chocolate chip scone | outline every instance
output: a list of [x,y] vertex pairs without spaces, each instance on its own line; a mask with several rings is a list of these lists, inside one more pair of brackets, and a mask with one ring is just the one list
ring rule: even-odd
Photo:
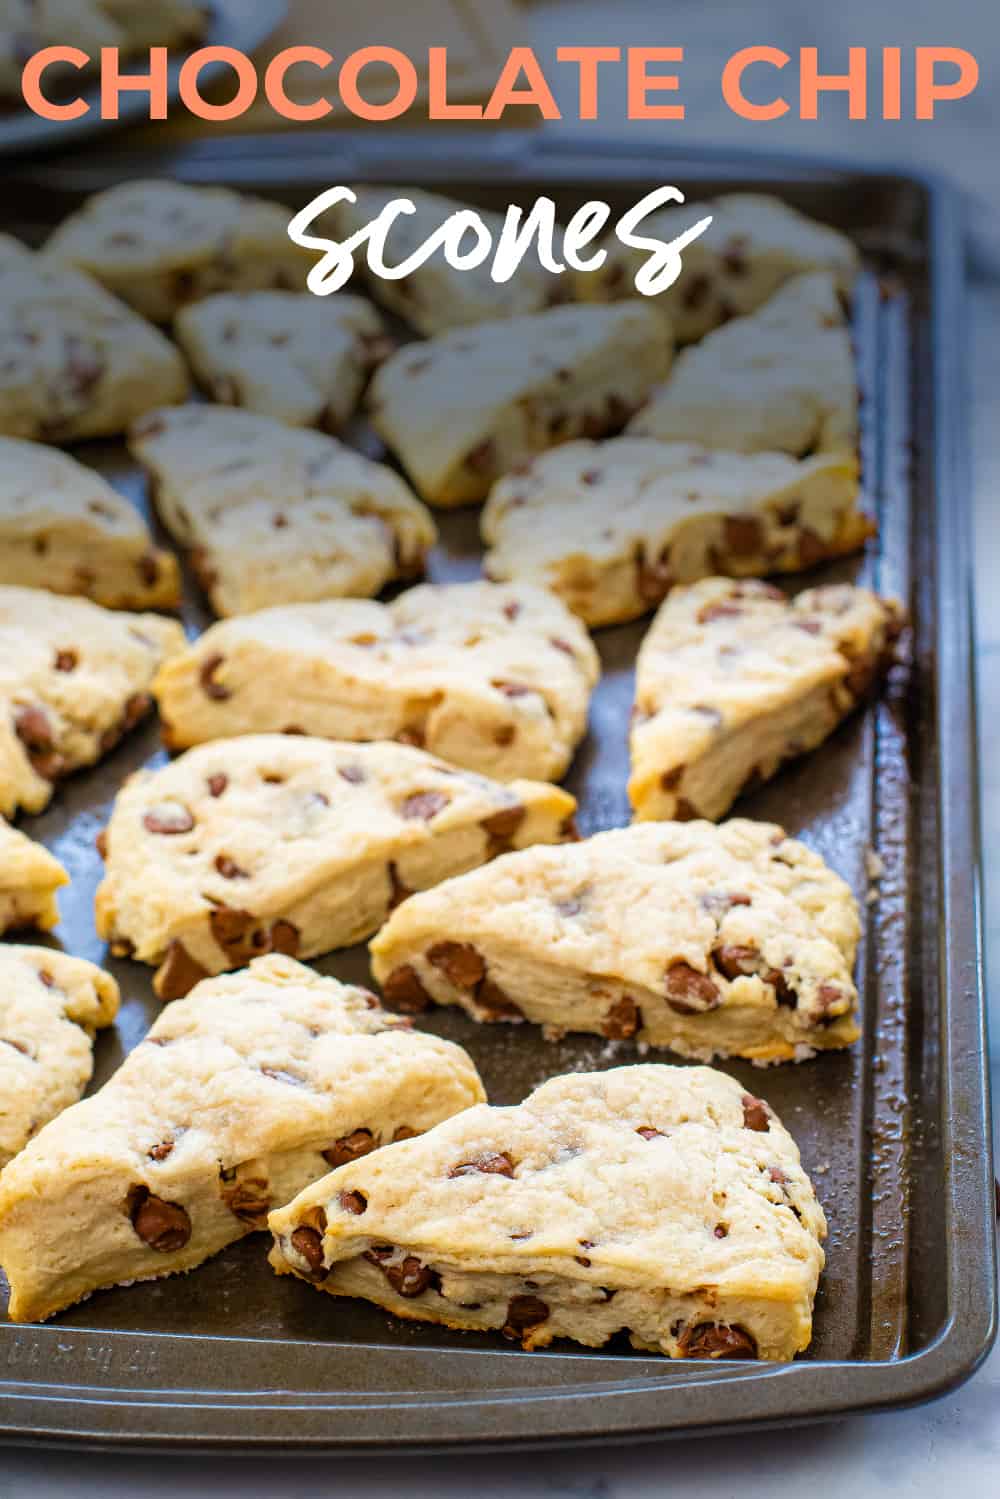
[[[207,30],[209,9],[201,0],[77,0],[41,3],[37,0],[4,0],[0,13],[0,97],[11,100],[20,98],[22,69],[29,56],[50,46],[79,48],[91,59],[98,59],[102,48],[116,48],[123,59],[151,47],[175,48],[199,40]],[[56,64],[46,71],[49,84],[79,79],[80,73],[68,63]]]
[[290,428],[255,413],[215,406],[192,405],[152,413],[132,430],[131,451],[149,470],[159,513],[174,537],[187,548],[216,614],[239,615],[274,604],[374,595],[389,581],[422,573],[426,553],[436,538],[436,528],[426,508],[392,469],[322,433]]
[[823,452],[855,452],[857,445],[857,379],[850,336],[832,275],[816,273],[792,279],[753,315],[731,321],[679,355],[670,377],[629,425],[630,434],[744,452],[783,451],[797,456]]
[[69,883],[69,875],[61,863],[45,847],[35,842],[0,818],[0,932],[30,927],[46,931],[56,926],[60,920],[55,891]]
[[274,608],[215,625],[161,670],[154,685],[169,746],[177,750],[212,739],[292,728],[310,735],[346,740],[395,740],[424,748],[448,761],[504,780],[519,776],[560,779],[586,729],[589,697],[599,675],[599,660],[586,631],[554,596],[528,585],[513,587],[474,582],[413,588],[389,604],[355,600]]
[[671,592],[642,643],[637,664],[636,697],[630,734],[632,770],[628,793],[638,819],[721,818],[737,797],[773,776],[784,761],[814,749],[869,695],[891,663],[905,617],[900,603],[852,585],[829,585],[805,591],[791,600],[767,583],[713,578]]
[[42,1127],[80,1098],[93,1072],[93,1038],[98,1029],[112,1025],[119,1007],[119,990],[113,978],[91,963],[47,948],[0,945],[0,1171],[26,1146]]
[[[562,288],[563,277],[545,270],[536,255],[530,253],[507,282],[499,284],[492,279],[492,257],[477,267],[452,268],[439,250],[402,280],[388,280],[370,272],[365,258],[359,268],[372,293],[390,310],[400,315],[427,338],[462,326],[532,314],[568,297]],[[406,198],[413,204],[416,212],[396,217],[389,235],[387,259],[395,266],[402,263],[453,215],[468,211],[469,205],[446,196],[410,187],[355,186],[356,203],[343,202],[334,209],[339,238],[346,239],[368,225],[395,199]],[[479,208],[474,209],[497,242],[507,215]]]
[[220,293],[183,310],[176,319],[175,333],[200,383],[214,401],[255,411],[291,426],[314,426],[336,431],[351,419],[372,368],[392,350],[378,311],[362,297],[344,294],[323,299],[287,291],[259,291],[247,293]]
[[[712,225],[682,251],[683,268],[677,281],[660,296],[672,319],[678,343],[694,342],[727,320],[754,312],[794,275],[829,270],[842,293],[849,294],[859,266],[858,250],[845,235],[804,215],[770,194],[734,193],[711,200],[667,207],[646,219],[643,233],[668,242],[711,215]],[[574,289],[580,301],[611,301],[634,295],[634,277],[645,261],[645,252],[631,249],[613,235],[603,245],[609,257],[598,271],[576,274]]]
[[193,1268],[232,1242],[266,1226],[267,1214],[336,1165],[423,1130],[484,1099],[475,1065],[458,1045],[413,1031],[380,1009],[373,995],[317,974],[283,956],[261,958],[240,973],[204,983],[191,997],[167,1010],[102,1090],[50,1123],[0,1178],[0,1258],[12,1290],[8,1316],[18,1322],[42,1320],[105,1286],[148,1280]]
[[182,401],[189,390],[188,376],[181,356],[170,342],[88,276],[37,256],[8,251],[0,254],[0,434],[55,443],[118,435],[149,409]]
[[499,784],[443,764],[420,750],[400,745],[360,745],[277,735],[260,735],[200,746],[164,768],[136,773],[121,788],[101,841],[107,869],[96,894],[96,929],[117,953],[157,966],[154,987],[164,1001],[184,995],[201,977],[235,968],[270,950],[305,958],[353,944],[372,934],[396,905],[411,893],[471,869],[508,849],[573,837],[574,798],[556,787],[528,781]]
[[735,1055],[761,1063],[802,1060],[817,1051],[847,1046],[857,1039],[857,994],[851,975],[860,930],[857,905],[847,885],[818,856],[774,825],[735,819],[718,827],[707,822],[645,824],[599,834],[571,847],[530,849],[413,897],[393,914],[371,944],[373,971],[390,1003],[415,1013],[433,1002],[459,1006],[481,1022],[531,1020],[555,1034],[576,1030],[645,1043],[698,1059]]
[[47,589],[57,593],[85,595],[106,608],[175,608],[180,600],[180,572],[175,556],[154,546],[142,516],[97,471],[48,446],[0,436],[0,583]]
[[303,292],[312,257],[288,238],[289,211],[278,204],[218,187],[193,186],[166,180],[125,182],[93,196],[54,231],[44,249],[48,259],[87,271],[110,291],[155,323],[169,323],[181,308],[216,292],[284,289]]
[[632,620],[654,608],[673,586],[714,574],[751,576],[792,571],[858,550],[875,527],[858,506],[857,464],[846,454],[796,460],[783,453],[738,454],[640,438],[619,438],[602,444],[578,441],[553,450],[495,486],[482,516],[482,534],[489,549],[483,566],[490,578],[533,582],[552,590],[591,627]]
[[19,807],[36,814],[49,804],[56,779],[97,762],[153,707],[149,688],[161,662],[183,647],[185,638],[181,624],[155,615],[108,611],[86,600],[43,594],[34,589],[5,586],[0,587],[0,815],[13,816]]
[[382,366],[369,389],[373,424],[407,469],[420,493],[433,505],[452,506],[485,498],[494,481],[538,453],[581,435],[597,439],[619,431],[669,371],[673,349],[669,321],[655,304],[636,300],[608,307],[574,306],[459,330],[399,351]]
[[791,1359],[810,1343],[813,1302],[824,1257],[825,1220],[793,1140],[769,1106],[733,1079],[707,1068],[644,1065],[552,1078],[515,1108],[475,1107],[413,1140],[340,1167],[270,1217],[273,1269],[305,1279],[330,1294],[365,1298],[400,1316],[463,1329],[498,1330],[530,1351],[563,1337],[596,1348],[624,1330],[634,1347],[678,1358]]

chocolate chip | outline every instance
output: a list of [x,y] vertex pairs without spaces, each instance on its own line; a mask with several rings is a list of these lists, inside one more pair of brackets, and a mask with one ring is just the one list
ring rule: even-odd
[[780,1185],[784,1185],[788,1184],[789,1179],[784,1171],[779,1166],[770,1166],[768,1170],[769,1179],[776,1184]]
[[644,548],[640,547],[636,555],[636,582],[637,590],[643,602],[650,605],[658,604],[669,591],[674,581],[669,568],[669,557],[661,556],[656,562],[651,562],[647,559]]
[[215,870],[224,878],[230,880],[250,878],[248,874],[229,856],[225,854],[219,854],[214,861]]
[[413,893],[400,878],[395,863],[390,862],[387,867],[390,889],[388,904],[388,911],[393,911]]
[[393,1143],[417,1137],[419,1132],[407,1126],[403,1125],[398,1127],[394,1132],[392,1139]]
[[756,1341],[751,1334],[741,1327],[721,1324],[701,1323],[686,1330],[680,1341],[680,1354],[686,1358],[756,1358],[758,1354]]
[[32,1052],[26,1044],[6,1037],[0,1037],[0,1041],[14,1050],[28,1058],[32,1058]]
[[108,852],[108,833],[106,828],[99,831],[95,838],[95,847],[101,859],[106,861]]
[[291,1246],[301,1258],[305,1260],[313,1277],[322,1278],[325,1272],[322,1239],[320,1233],[313,1228],[301,1226],[292,1232],[290,1239]]
[[759,951],[752,946],[735,944],[722,944],[713,949],[712,958],[717,969],[732,982],[741,976],[749,976],[758,973],[761,959]]
[[700,609],[696,617],[699,624],[705,624],[723,618],[736,618],[742,615],[743,611],[739,604],[732,602],[717,601],[706,605]]
[[472,945],[446,941],[437,944],[426,952],[426,956],[429,963],[445,975],[454,986],[472,991],[485,978],[486,968],[484,960]]
[[353,1215],[360,1216],[366,1211],[368,1203],[364,1194],[357,1190],[349,1191],[344,1190],[339,1193],[338,1201],[343,1210]]
[[669,792],[676,790],[683,776],[687,765],[682,764],[662,773],[660,777],[660,783],[663,790]]
[[520,1340],[524,1333],[542,1324],[549,1318],[550,1310],[547,1304],[538,1297],[530,1295],[519,1295],[511,1298],[507,1309],[503,1335],[514,1340]]
[[350,784],[355,785],[363,783],[366,779],[365,771],[361,766],[354,764],[338,767],[338,774],[342,779]]
[[669,1006],[679,1014],[694,1014],[701,1010],[715,1008],[720,1002],[719,992],[711,978],[693,968],[685,962],[676,962],[667,969],[665,990]]
[[451,1179],[476,1174],[500,1175],[512,1179],[515,1173],[514,1164],[507,1153],[488,1153],[470,1161],[459,1164],[448,1173]]
[[483,1012],[483,1018],[489,1021],[509,1020],[514,1021],[524,1020],[524,1015],[518,1005],[508,998],[504,992],[493,980],[486,978],[480,986],[475,996],[476,1008]]
[[138,560],[137,567],[142,582],[149,587],[154,587],[159,578],[160,572],[159,562],[155,555],[147,553]]
[[214,700],[221,701],[229,698],[233,695],[230,690],[215,680],[215,674],[224,663],[224,658],[219,652],[206,657],[202,664],[199,673],[200,684],[205,695]]
[[212,910],[209,917],[210,930],[215,941],[224,951],[229,959],[237,963],[246,962],[268,950],[263,932],[257,928],[257,918],[248,911],[220,904]]
[[663,1132],[651,1126],[641,1126],[636,1128],[636,1133],[647,1141],[659,1137],[664,1137]]
[[271,1207],[271,1200],[266,1179],[258,1177],[248,1177],[235,1180],[231,1186],[224,1186],[220,1195],[227,1208],[238,1220],[249,1226],[256,1228],[266,1228],[266,1219]]
[[720,1223],[715,1226],[713,1231],[715,1239],[721,1239],[728,1237],[729,1230],[727,1225]]
[[294,924],[284,920],[279,920],[271,926],[269,941],[269,951],[292,957],[298,956],[301,934]]
[[826,559],[827,555],[827,548],[818,534],[809,527],[802,527],[799,534],[799,566],[803,568],[809,568]]
[[52,726],[44,710],[36,706],[21,706],[14,711],[14,724],[17,735],[30,755],[51,750],[54,744],[54,738]]
[[424,988],[416,971],[412,966],[406,965],[393,970],[383,983],[383,993],[387,1002],[407,1014],[417,1014],[429,1008],[433,1002],[431,995]]
[[792,622],[793,627],[812,636],[819,636],[822,632],[823,626],[820,620],[813,618],[806,618],[808,619],[794,620]]
[[153,1250],[163,1253],[174,1252],[183,1248],[191,1238],[192,1225],[188,1214],[180,1204],[168,1202],[150,1194],[144,1185],[132,1189],[128,1195],[127,1206],[131,1221],[137,1235]]
[[640,1008],[630,996],[625,995],[615,1002],[605,1014],[601,1027],[602,1034],[610,1039],[628,1039],[635,1036],[642,1026],[643,1020]]
[[755,1132],[769,1132],[771,1114],[768,1105],[762,1100],[747,1093],[742,1095],[743,1120],[745,1128]]
[[482,827],[491,837],[501,842],[508,843],[513,839],[526,818],[526,808],[519,803],[503,808],[482,820]]
[[54,660],[54,669],[59,672],[69,673],[74,671],[79,663],[79,656],[77,651],[72,649],[61,649],[56,652]]
[[208,971],[193,959],[179,940],[175,939],[168,945],[164,959],[156,974],[155,988],[160,999],[167,1002],[184,998],[197,983],[209,976]]
[[218,798],[224,793],[227,788],[229,783],[228,776],[222,772],[209,777],[207,782],[210,794],[214,798]]
[[502,612],[508,620],[512,622],[516,620],[522,611],[522,605],[516,601],[509,601],[504,604]]
[[673,821],[684,822],[698,820],[701,815],[697,808],[686,797],[679,797],[675,803]]
[[167,836],[187,834],[195,827],[195,820],[189,809],[179,802],[164,802],[148,810],[142,818],[144,828],[150,833]]
[[496,448],[493,439],[486,439],[469,452],[465,459],[465,467],[475,473],[485,475],[493,472],[496,461]]
[[763,528],[760,520],[753,516],[740,515],[724,517],[724,536],[726,549],[732,554],[739,556],[755,555],[761,551],[763,544]]
[[369,1153],[376,1148],[376,1140],[371,1130],[362,1128],[336,1140],[335,1144],[321,1153],[331,1167],[336,1168],[358,1159]]
[[725,269],[730,275],[740,277],[746,275],[749,270],[749,263],[747,257],[748,238],[743,235],[733,235],[723,248],[720,258]]
[[413,1298],[422,1294],[428,1289],[439,1284],[439,1278],[433,1270],[426,1266],[415,1256],[408,1255],[401,1262],[386,1267],[385,1272],[388,1282],[399,1295],[405,1298]]
[[166,1140],[154,1146],[147,1153],[150,1160],[160,1162],[168,1158],[174,1149],[174,1140]]
[[680,287],[682,304],[689,310],[693,311],[704,304],[711,290],[712,285],[710,277],[703,272],[694,272],[684,278]]
[[400,807],[400,815],[407,820],[422,820],[428,822],[434,819],[449,803],[449,799],[444,793],[435,791],[413,793],[405,799]]

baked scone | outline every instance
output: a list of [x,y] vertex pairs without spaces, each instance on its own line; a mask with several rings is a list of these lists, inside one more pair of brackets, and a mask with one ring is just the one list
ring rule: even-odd
[[154,546],[142,516],[97,471],[48,446],[0,436],[0,583],[47,589],[59,593],[86,596],[106,608],[175,608],[180,602],[180,572],[175,556]]
[[707,822],[649,823],[602,833],[569,847],[531,849],[412,897],[393,914],[371,944],[373,971],[390,1003],[415,1013],[432,1002],[458,1006],[481,1021],[534,1021],[554,1032],[580,1031],[639,1041],[706,1062],[714,1056],[739,1056],[761,1063],[801,1060],[818,1051],[847,1046],[859,1036],[852,970],[860,930],[857,904],[848,886],[814,853],[772,824],[735,820],[718,826]]
[[789,600],[776,588],[763,582],[712,578],[671,592],[642,643],[637,662],[636,697],[630,736],[632,770],[628,791],[637,819],[721,818],[741,793],[755,788],[775,774],[783,762],[814,749],[869,695],[890,663],[905,618],[899,602],[847,584],[812,588]]
[[[404,318],[427,338],[458,327],[532,314],[568,297],[561,287],[565,278],[545,270],[535,254],[529,253],[509,280],[502,284],[492,281],[492,258],[477,267],[452,268],[438,249],[424,264],[401,280],[387,280],[370,272],[365,258],[359,268],[371,292],[386,307]],[[470,205],[443,195],[409,187],[354,186],[357,202],[337,205],[335,216],[339,238],[346,239],[372,222],[393,199],[408,198],[417,211],[397,217],[390,232],[386,258],[394,266],[406,261],[450,216],[468,209]],[[478,207],[474,209],[496,242],[507,215]]]
[[184,400],[190,385],[182,357],[169,341],[87,275],[40,257],[9,249],[0,255],[0,435],[59,443],[118,435],[148,410]]
[[149,691],[159,663],[184,646],[185,636],[180,624],[157,615],[107,611],[87,600],[44,594],[36,589],[2,586],[0,590],[0,815],[12,817],[19,808],[35,814],[48,806],[57,779],[97,762],[150,710],[153,701]]
[[516,1107],[477,1106],[413,1140],[340,1167],[271,1216],[272,1265],[279,1274],[294,1274],[333,1295],[363,1297],[402,1317],[460,1328],[496,1330],[530,1350],[564,1337],[595,1348],[624,1329],[634,1347],[679,1358],[790,1360],[810,1343],[813,1301],[824,1260],[825,1219],[792,1139],[768,1105],[728,1076],[704,1067],[642,1065],[552,1078]]
[[[208,26],[209,7],[200,0],[3,0],[0,10],[0,96],[9,99],[20,98],[22,68],[29,57],[48,46],[75,46],[95,60],[104,46],[117,48],[122,59],[153,46],[175,48],[201,39]],[[60,71],[58,64],[47,72],[50,81],[59,81]],[[79,77],[78,71],[65,64],[66,78]]]
[[670,377],[629,425],[629,434],[743,452],[780,451],[798,456],[826,452],[854,453],[857,446],[857,380],[850,335],[832,275],[816,273],[790,279],[757,313],[731,321],[679,355]]
[[422,496],[434,505],[451,506],[485,498],[494,481],[538,453],[579,436],[601,438],[619,430],[669,372],[672,355],[670,322],[655,303],[634,300],[609,307],[573,306],[454,331],[424,343],[407,346],[384,363],[370,386],[371,422],[401,460]]
[[219,293],[180,311],[174,331],[201,385],[215,402],[243,407],[289,425],[339,430],[353,415],[372,368],[392,350],[383,323],[374,306],[362,297],[344,294],[322,299],[296,292],[275,290],[244,293]]
[[390,580],[419,574],[437,533],[430,514],[396,472],[325,434],[287,427],[258,414],[224,407],[194,404],[150,414],[132,430],[131,452],[149,470],[159,513],[174,537],[187,549],[216,614],[238,615],[276,604],[375,594]]
[[[734,193],[706,201],[672,205],[647,218],[642,233],[669,242],[711,214],[712,225],[682,251],[683,271],[676,282],[660,298],[669,311],[678,343],[693,342],[729,319],[754,312],[793,276],[815,271],[830,271],[842,293],[849,294],[859,267],[859,253],[849,238],[768,194]],[[611,301],[635,295],[634,277],[646,260],[645,252],[631,249],[612,234],[602,245],[609,257],[598,271],[575,274],[573,291],[580,301]]]
[[119,990],[113,978],[91,963],[48,948],[2,944],[0,948],[0,1172],[49,1121],[80,1098],[92,1074],[94,1032],[113,1023],[119,1007]]
[[45,848],[0,818],[0,933],[31,927],[46,931],[56,926],[60,920],[55,891],[69,883],[69,875],[61,863]]
[[583,441],[567,444],[535,459],[524,471],[501,480],[494,488],[482,515],[482,535],[489,549],[483,565],[490,578],[536,583],[553,591],[591,627],[632,620],[654,608],[673,586],[714,574],[751,576],[792,571],[858,550],[875,529],[871,519],[860,510],[857,465],[851,454],[831,454],[798,461],[783,453],[741,454],[639,438],[619,438],[600,444]]
[[333,1165],[429,1127],[485,1097],[475,1067],[460,1046],[410,1029],[380,1009],[373,995],[314,973],[284,956],[257,959],[246,971],[202,984],[195,994],[167,1010],[103,1088],[49,1125],[0,1177],[0,1258],[12,1290],[8,1314],[15,1322],[40,1321],[102,1288],[187,1271],[248,1233],[265,1228],[269,1209],[284,1204]]
[[164,768],[137,772],[120,790],[101,843],[107,867],[96,896],[96,930],[115,952],[157,966],[153,988],[164,1001],[182,996],[202,977],[238,967],[268,950],[305,958],[357,943],[377,930],[392,909],[412,892],[471,869],[508,849],[573,837],[574,798],[557,787],[522,780],[504,786],[446,765],[417,749],[391,744],[359,745],[280,735],[259,735],[200,746]]
[[155,323],[169,323],[183,306],[219,291],[249,291],[273,288],[303,291],[313,256],[292,242],[288,235],[289,210],[279,204],[219,187],[196,186],[163,179],[124,182],[91,197],[56,229],[44,247],[47,258],[89,272],[113,293]]
[[306,734],[342,740],[396,740],[423,748],[452,763],[505,780],[519,776],[559,780],[586,730],[589,698],[599,674],[598,656],[585,630],[553,595],[532,587],[472,582],[414,588],[388,604],[355,600],[274,608],[215,625],[162,668],[154,685],[169,746],[178,750],[207,740],[294,728]]

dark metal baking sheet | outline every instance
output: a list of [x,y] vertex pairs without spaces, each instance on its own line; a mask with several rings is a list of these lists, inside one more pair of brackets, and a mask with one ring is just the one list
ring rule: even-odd
[[[75,160],[10,182],[7,227],[36,240],[86,193],[133,173],[232,183],[299,205],[330,183],[360,178],[437,183],[478,202],[503,204],[551,191],[565,212],[595,193],[624,208],[667,179],[692,195],[758,183],[855,234],[867,255],[853,315],[861,376],[865,486],[882,522],[879,542],[864,559],[805,575],[788,586],[855,576],[906,599],[915,619],[910,664],[897,669],[882,699],[736,811],[777,820],[821,852],[854,886],[868,916],[858,969],[864,1037],[853,1051],[763,1073],[736,1062],[720,1065],[769,1098],[797,1138],[831,1223],[811,1350],[790,1366],[663,1361],[615,1344],[591,1353],[566,1344],[529,1356],[487,1337],[400,1322],[367,1305],[318,1297],[307,1285],[270,1274],[259,1237],[245,1240],[189,1276],[99,1294],[42,1329],[0,1325],[0,1440],[254,1450],[423,1450],[468,1445],[616,1440],[807,1420],[928,1398],[968,1376],[988,1350],[994,1334],[996,1279],[981,966],[964,414],[961,383],[960,229],[953,199],[939,185],[814,163],[650,158],[605,149],[578,154],[517,137],[484,148],[450,136],[439,151],[383,135],[286,143],[243,142],[162,159]],[[90,914],[99,865],[92,843],[124,774],[161,753],[153,726],[130,738],[101,768],[65,783],[47,814],[23,824],[56,851],[73,873],[59,937],[69,950],[102,961]],[[591,731],[570,776],[587,832],[625,822],[626,733],[640,624],[597,632],[605,674],[594,700]],[[547,1044],[533,1028],[480,1027],[456,1011],[436,1012],[426,1026],[469,1047],[495,1102],[515,1102],[549,1074],[632,1061],[634,1047],[583,1036]],[[156,1011],[147,968],[112,960],[125,999],[116,1032],[99,1040],[96,1085],[140,1039]],[[430,559],[433,579],[474,576],[478,569],[477,510],[440,514],[443,542]],[[79,450],[144,505],[144,485],[115,444]],[[367,979],[364,949],[335,955],[316,966],[349,980]],[[884,862],[878,900],[868,904],[867,849]],[[207,620],[194,590],[185,614],[192,630]]]

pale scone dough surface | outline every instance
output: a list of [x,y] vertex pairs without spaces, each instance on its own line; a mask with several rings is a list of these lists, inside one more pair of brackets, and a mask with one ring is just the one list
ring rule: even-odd
[[552,1078],[515,1108],[473,1107],[422,1137],[339,1168],[270,1218],[275,1245],[270,1262],[279,1273],[295,1273],[335,1295],[364,1296],[398,1315],[472,1329],[495,1329],[533,1349],[562,1337],[598,1347],[624,1327],[637,1347],[677,1357],[790,1359],[810,1342],[812,1303],[824,1257],[825,1220],[792,1139],[768,1105],[719,1071],[649,1064]]
[[895,644],[905,622],[900,603],[848,584],[824,585],[789,598],[764,582],[712,578],[670,593],[640,647],[630,738],[632,769],[628,792],[637,816],[646,819],[719,818],[739,795],[771,778],[785,761],[818,747],[847,715],[866,701],[893,659]]
[[0,586],[0,814],[10,817],[19,809],[40,813],[52,797],[54,780],[98,761],[152,708],[151,683],[161,662],[184,646],[182,625],[157,615],[106,610],[86,600],[52,595],[36,589]]
[[150,1279],[193,1268],[228,1244],[265,1225],[268,1211],[288,1201],[337,1161],[429,1127],[484,1098],[474,1064],[458,1045],[416,1032],[380,1009],[372,994],[319,975],[286,957],[270,956],[233,975],[205,983],[189,998],[169,1006],[103,1089],[45,1127],[0,1178],[0,1259],[11,1286],[10,1317],[16,1321],[40,1321],[101,1287]]
[[158,512],[176,540],[191,550],[191,559],[216,613],[226,616],[248,613],[278,603],[300,603],[338,597],[374,595],[390,580],[420,573],[437,532],[429,513],[397,473],[326,434],[288,427],[256,413],[217,406],[193,405],[153,413],[132,431],[132,453],[149,470]]
[[383,365],[372,383],[370,398],[372,424],[410,473],[419,492],[431,503],[446,506],[485,499],[493,482],[536,454],[580,436],[605,437],[619,430],[669,371],[673,345],[669,321],[655,304],[636,300],[607,307],[577,305],[461,329],[402,349]]
[[521,472],[499,480],[482,515],[482,536],[488,548],[483,567],[492,579],[529,581],[551,589],[592,628],[639,617],[660,602],[671,587],[717,573],[748,577],[793,571],[857,550],[874,530],[871,520],[858,509],[859,491],[856,461],[845,453],[798,460],[783,453],[730,453],[686,443],[629,437],[599,443],[584,441],[567,444],[538,457]]
[[0,436],[0,583],[42,588],[65,594],[82,595],[107,608],[175,608],[180,602],[180,572],[175,556],[154,546],[142,516],[96,470],[49,446]]
[[434,1002],[459,1005],[479,1021],[535,1021],[554,1034],[579,1030],[666,1048],[702,1060],[734,1054],[759,1062],[802,1060],[816,1050],[846,1046],[858,1038],[852,969],[860,930],[857,904],[848,886],[817,855],[773,824],[734,820],[717,827],[705,821],[647,823],[603,833],[562,848],[534,848],[416,895],[397,910],[371,944],[373,972],[388,1000],[414,1013]]
[[732,320],[680,354],[670,377],[629,425],[630,434],[742,452],[783,451],[799,457],[810,453],[855,453],[858,438],[857,379],[850,336],[833,277],[827,272],[794,277],[754,314]]
[[56,891],[69,883],[69,875],[59,860],[44,847],[0,818],[0,933],[30,927],[46,931],[56,926],[59,920]]
[[290,426],[320,427],[335,432],[352,417],[372,366],[389,352],[390,345],[378,312],[366,299],[346,293],[321,299],[307,293],[274,290],[245,293],[222,293],[183,309],[176,320],[175,333],[203,388],[214,401],[254,411]]
[[175,749],[222,737],[295,728],[307,734],[346,740],[397,740],[422,747],[451,762],[504,780],[520,776],[558,780],[586,729],[589,698],[600,671],[596,651],[582,626],[553,595],[531,586],[473,582],[420,587],[405,592],[389,604],[355,600],[274,608],[215,625],[161,671],[154,683],[168,742]]
[[454,768],[412,747],[389,744],[360,745],[294,736],[260,735],[202,745],[162,769],[138,772],[121,788],[103,839],[107,870],[96,896],[97,932],[116,949],[158,966],[156,989],[162,998],[175,998],[206,974],[234,968],[271,949],[305,958],[354,944],[372,933],[406,894],[475,867],[503,850],[571,836],[575,800],[557,787],[522,780],[503,785]]
[[95,1031],[112,1024],[119,1008],[119,990],[113,978],[91,963],[48,948],[2,944],[0,948],[0,1172],[48,1122],[80,1098],[92,1074]]

